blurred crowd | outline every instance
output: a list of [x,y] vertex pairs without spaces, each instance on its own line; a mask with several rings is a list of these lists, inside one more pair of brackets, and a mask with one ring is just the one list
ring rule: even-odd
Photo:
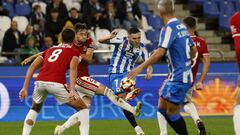
[[20,52],[21,55],[16,56],[11,54],[1,54],[9,59],[14,59],[20,61],[29,56],[35,54],[61,42],[61,31],[65,28],[74,28],[75,23],[86,23],[89,29],[94,31],[96,28],[112,30],[116,28],[122,28],[127,30],[131,27],[137,27],[142,28],[141,23],[142,15],[141,11],[139,7],[139,0],[44,0],[40,1],[36,0],[0,0],[0,16],[8,16],[12,18],[15,16],[25,16],[28,20],[28,24],[23,32],[20,32],[18,28],[18,22],[13,19],[10,24],[10,28],[6,30],[3,37],[2,46],[2,52]]

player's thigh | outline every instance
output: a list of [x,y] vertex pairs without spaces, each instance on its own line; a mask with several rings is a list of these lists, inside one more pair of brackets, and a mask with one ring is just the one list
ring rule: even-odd
[[36,80],[33,93],[32,97],[33,101],[33,103],[39,104],[43,103],[46,98],[48,93],[46,89],[46,85],[43,83],[45,82],[37,81]]
[[166,109],[167,107],[166,100],[161,97],[159,97],[158,102],[158,109]]
[[180,110],[180,105],[178,104],[173,103],[168,101],[166,101],[167,113],[169,115],[176,115]]
[[50,82],[47,88],[48,93],[52,94],[57,102],[61,105],[62,104],[68,103],[68,97],[69,91],[66,85],[65,85],[58,83],[51,83],[50,85]]
[[100,89],[102,89],[100,90],[104,89],[102,85],[97,81],[91,78],[92,77],[85,76],[83,77],[77,78],[76,83],[77,83],[75,88],[76,88],[78,92],[85,94],[90,97],[94,96],[96,92]]

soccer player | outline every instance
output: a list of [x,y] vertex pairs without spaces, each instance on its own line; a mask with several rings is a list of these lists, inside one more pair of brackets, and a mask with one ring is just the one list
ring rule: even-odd
[[169,79],[165,81],[159,92],[159,98],[158,107],[159,113],[161,113],[177,134],[182,135],[188,135],[188,134],[185,122],[179,112],[180,108],[180,105],[184,103],[184,100],[187,92],[190,88],[193,80],[192,76],[191,67],[191,58],[195,57],[197,49],[192,40],[187,30],[185,25],[181,24],[181,22],[175,17],[174,0],[161,0],[158,4],[158,8],[160,12],[160,16],[163,20],[165,25],[161,30],[158,49],[153,53],[149,59],[130,72],[128,76],[132,78],[136,77],[143,69],[156,62],[166,54],[167,58],[168,65],[169,71]]
[[[202,88],[203,81],[209,69],[210,63],[210,59],[208,51],[207,45],[204,39],[201,38],[196,35],[197,30],[196,32],[197,24],[195,18],[191,17],[188,17],[184,18],[183,22],[186,26],[191,37],[197,48],[198,52],[197,54],[199,54],[195,58],[192,63],[192,67],[193,81],[195,81],[197,74],[198,68],[201,60],[203,62],[203,66],[201,74],[199,79],[195,86],[193,82],[191,87],[187,93],[184,104],[184,110],[192,117],[198,128],[199,132],[200,135],[206,135],[206,131],[204,125],[199,116],[195,106],[192,102],[191,100],[192,96],[192,93],[194,89],[199,90],[203,89]],[[159,128],[160,126],[161,131],[161,135],[167,135],[167,126],[166,121],[163,115],[162,114],[158,112],[157,117],[158,115]]]
[[[120,88],[120,83],[123,78],[127,76],[128,72],[133,68],[139,57],[141,57],[144,61],[148,59],[148,53],[143,43],[140,42],[141,38],[141,34],[138,28],[130,28],[128,32],[128,36],[127,37],[123,37],[123,39],[114,39],[116,40],[112,39],[115,38],[117,34],[117,31],[113,31],[109,36],[104,37],[101,39],[99,39],[99,42],[102,43],[114,44],[115,46],[114,50],[109,68],[109,70],[110,84],[112,89],[118,97],[128,99],[132,99],[137,95],[139,94],[139,89],[138,88],[127,94],[125,91]],[[137,123],[131,112],[124,110],[123,111],[126,117],[134,129],[137,134],[138,135],[144,135],[144,133],[140,126],[139,127]],[[152,66],[148,66],[148,68],[147,73],[145,78],[149,80],[151,77],[152,70]]]
[[[124,99],[120,98],[119,98],[113,93],[111,89],[98,82],[89,76],[88,69],[88,64],[91,60],[93,55],[93,46],[92,39],[87,37],[88,33],[88,30],[86,25],[82,24],[78,24],[75,29],[76,29],[77,38],[78,42],[75,46],[75,49],[80,52],[83,59],[83,60],[78,66],[78,75],[76,81],[76,88],[78,92],[78,93],[83,100],[89,104],[91,104],[92,97],[96,94],[97,95],[107,96],[113,103],[121,107],[122,108],[127,110],[132,113],[136,116],[140,116],[141,102],[138,102],[137,106],[135,108],[128,104]],[[84,115],[77,117],[78,113],[75,114],[70,117],[63,125],[59,126],[56,127],[55,131],[55,135],[59,135],[63,133],[66,129],[74,125],[79,121],[81,121],[80,127],[80,131],[81,135],[88,135],[89,133],[89,108],[85,109],[83,109]]]
[[230,22],[232,34],[233,39],[234,37],[235,46],[235,50],[237,59],[238,67],[238,85],[237,83],[238,93],[236,99],[236,103],[233,112],[233,117],[235,133],[236,135],[240,135],[240,104],[240,20],[240,11],[238,11],[230,18]]
[[[23,87],[19,93],[20,100],[24,100],[28,94],[28,88],[33,75],[36,69],[40,68],[40,72],[36,79],[35,84],[33,95],[33,100],[32,107],[28,113],[25,119],[24,124],[22,135],[29,135],[36,121],[37,116],[40,111],[44,101],[48,93],[52,94],[60,105],[65,103],[77,110],[83,109],[88,107],[75,92],[74,88],[75,86],[75,81],[77,74],[77,66],[81,58],[78,52],[75,51],[71,46],[75,39],[75,32],[71,29],[65,29],[62,34],[62,38],[64,42],[58,46],[53,47],[43,52],[41,56],[37,57],[35,61],[31,64],[27,72]],[[65,74],[70,64],[70,86],[67,90],[66,83],[66,79]],[[70,101],[68,101],[68,96],[69,94]]]

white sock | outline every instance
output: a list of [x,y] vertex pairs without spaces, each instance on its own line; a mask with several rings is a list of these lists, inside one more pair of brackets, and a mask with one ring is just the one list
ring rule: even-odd
[[158,123],[159,125],[160,131],[160,135],[167,135],[167,122],[164,116],[159,112],[157,112]]
[[60,132],[62,133],[67,129],[74,125],[79,121],[78,118],[78,116],[81,114],[79,114],[81,110],[78,112],[77,112],[70,117],[68,119],[62,126],[61,124],[61,130],[60,128],[61,131]]
[[233,118],[235,133],[235,135],[240,135],[240,105],[236,105],[234,108],[233,113]]
[[89,118],[90,120],[89,115],[90,109],[84,109],[80,111],[78,117],[78,118],[80,122],[79,131],[80,129],[80,135],[89,135],[89,127],[90,129]]
[[197,123],[195,122],[201,118],[199,116],[197,110],[195,106],[192,102],[190,102],[184,105],[184,109],[186,113],[190,114],[190,115],[193,119],[195,123]]
[[105,95],[116,105],[119,106],[124,109],[134,114],[135,116],[136,112],[134,107],[133,107],[124,100],[121,98],[120,98],[113,93],[112,90],[111,90],[108,88],[106,88],[104,94]]
[[[34,126],[36,119],[38,115],[38,113],[34,110],[30,109],[25,119],[24,123],[23,132],[22,130],[22,135],[30,135],[32,128]],[[25,123],[28,121],[26,120],[30,120],[29,119],[33,121],[33,125],[28,125],[30,124]]]

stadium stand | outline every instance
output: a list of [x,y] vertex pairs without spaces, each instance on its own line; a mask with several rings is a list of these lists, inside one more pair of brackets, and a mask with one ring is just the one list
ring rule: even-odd
[[[187,16],[191,15],[196,17],[198,21],[198,28],[200,36],[203,35],[207,42],[210,50],[210,54],[213,56],[213,60],[219,61],[226,60],[234,60],[234,52],[230,49],[234,49],[230,46],[233,42],[230,36],[229,23],[228,21],[230,16],[235,12],[239,10],[240,6],[240,1],[238,0],[175,0],[177,4],[176,3],[175,9],[180,12],[176,12],[177,17],[181,19]],[[141,22],[141,26],[142,42],[146,43],[149,51],[157,48],[157,44],[161,27],[164,25],[161,19],[158,15],[158,10],[156,6],[156,0],[151,0],[145,1],[141,0],[139,4],[140,9],[142,14]],[[33,7],[37,4],[41,6],[43,14],[46,14],[46,8],[50,3],[50,1],[46,1],[36,0],[27,2],[23,0],[24,1],[12,2],[3,1],[3,8],[8,10],[11,18],[8,18],[6,24],[5,23],[6,19],[2,19],[7,17],[1,17],[1,23],[0,36],[0,45],[2,40],[4,33],[9,26],[10,22],[9,23],[10,19],[17,20],[19,26],[18,27],[21,32],[23,32],[28,24],[32,23],[27,20],[29,16],[32,11],[31,7]],[[64,3],[68,10],[74,7],[79,11],[80,20],[86,21],[80,17],[83,16],[81,6],[87,1],[78,0],[63,0],[63,5]],[[102,30],[101,25],[99,29],[98,24],[92,28],[89,34],[93,39],[96,44],[99,36],[99,30]],[[119,34],[118,33],[119,38],[128,34],[126,30],[122,29]],[[99,11],[104,11],[104,2],[99,1]],[[41,21],[41,24],[35,28],[40,27],[40,32],[44,32],[44,22]],[[122,24],[118,27],[123,28]],[[109,47],[105,50],[109,51]],[[108,24],[106,23],[100,23],[103,24]],[[9,25],[7,27],[4,25]],[[98,21],[102,21],[101,19]]]

